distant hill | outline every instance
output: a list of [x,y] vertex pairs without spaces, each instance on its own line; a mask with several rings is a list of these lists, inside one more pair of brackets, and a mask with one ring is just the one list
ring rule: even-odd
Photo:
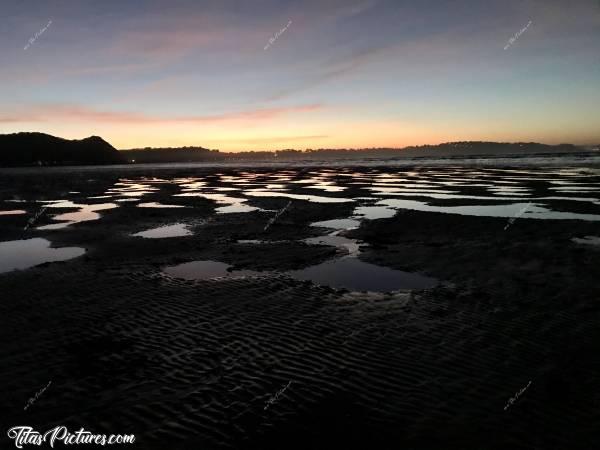
[[325,149],[307,150],[303,152],[292,150],[277,151],[278,159],[282,158],[289,159],[305,159],[309,158],[330,159],[347,159],[372,158],[393,159],[431,157],[438,158],[472,156],[499,156],[508,155],[521,156],[537,154],[554,154],[577,153],[585,152],[587,150],[570,144],[550,145],[535,143],[513,143],[479,142],[470,141],[466,142],[453,142],[434,145],[413,146],[402,148],[372,148],[353,150],[355,149]]
[[401,150],[401,156],[431,157],[432,156],[454,156],[485,155],[489,156],[512,155],[545,154],[570,153],[579,153],[585,151],[583,148],[570,144],[549,145],[531,142],[527,143],[506,143],[467,141],[465,142],[453,142],[436,145],[430,145],[407,147]]
[[302,150],[288,149],[273,151],[221,152],[200,147],[162,148],[141,148],[119,151],[98,136],[93,136],[80,140],[68,140],[41,133],[17,133],[0,136],[0,166],[59,165],[90,165],[126,163],[216,162],[257,161],[359,159],[446,158],[472,156],[524,156],[536,154],[568,154],[588,152],[593,149],[575,146],[570,144],[550,145],[534,143],[458,142],[400,148],[328,149],[323,148]]
[[546,154],[573,153],[585,152],[586,149],[569,144],[551,145],[535,143],[460,142],[454,142],[435,145],[428,145],[399,148],[330,149],[314,149],[301,150],[289,149],[273,151],[221,152],[200,147],[164,148],[153,148],[122,150],[128,161],[137,163],[160,162],[244,161],[253,160],[311,160],[376,158],[387,159],[429,157],[478,156],[488,156]]
[[14,134],[0,135],[0,166],[60,165],[89,165],[122,163],[126,161],[118,150],[98,136],[93,136],[79,140],[68,140],[41,133],[16,133]]

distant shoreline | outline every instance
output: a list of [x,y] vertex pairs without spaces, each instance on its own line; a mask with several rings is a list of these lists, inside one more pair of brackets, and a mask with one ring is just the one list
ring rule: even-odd
[[88,172],[113,170],[118,171],[173,170],[191,168],[206,169],[222,167],[227,168],[280,168],[301,166],[306,167],[383,167],[442,166],[520,167],[527,167],[531,166],[540,167],[573,167],[600,168],[600,152],[582,152],[581,153],[551,154],[505,155],[494,156],[488,155],[470,156],[385,158],[339,159],[271,160],[248,160],[162,163],[73,165],[37,166],[0,167],[0,173],[14,174],[35,173],[67,173],[73,171],[84,171]]
[[374,160],[383,162],[425,160],[464,160],[469,161],[485,158],[522,158],[551,155],[555,156],[600,155],[597,146],[582,147],[571,144],[552,145],[530,142],[459,141],[431,145],[411,146],[400,148],[378,147],[351,149],[338,149],[324,148],[299,150],[290,148],[271,151],[222,152],[217,149],[210,149],[199,146],[153,148],[149,147],[125,150],[118,150],[98,135],[78,140],[70,140],[42,133],[32,132],[0,135],[0,167],[38,167],[108,165],[112,167],[119,165],[158,164],[237,164],[248,163],[252,165],[261,164],[276,164],[326,162],[333,163],[339,161],[346,163],[352,161]]

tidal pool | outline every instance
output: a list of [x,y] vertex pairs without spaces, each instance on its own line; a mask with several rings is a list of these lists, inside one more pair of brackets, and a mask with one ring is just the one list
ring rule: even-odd
[[60,214],[53,217],[53,220],[60,222],[37,227],[40,230],[52,230],[61,229],[74,224],[86,221],[98,220],[101,216],[97,211],[112,209],[118,207],[118,205],[114,203],[92,204],[76,204],[70,201],[63,201],[56,203],[50,203],[45,206],[48,208],[79,208],[79,211]]
[[287,272],[286,274],[296,279],[303,280],[310,280],[316,284],[325,285],[337,288],[344,288],[355,291],[363,291],[384,292],[402,289],[424,289],[433,287],[438,284],[438,280],[416,273],[406,272],[376,265],[365,262],[355,257],[349,256],[328,261],[300,270]]
[[167,238],[188,236],[194,234],[188,229],[186,224],[173,224],[150,229],[133,234],[132,236],[137,236],[141,237],[154,239],[159,238]]
[[51,242],[45,239],[39,238],[0,242],[0,273],[16,270],[22,270],[47,262],[62,261],[74,258],[85,254],[85,249],[76,247],[50,248]]
[[222,262],[207,260],[200,260],[169,267],[165,268],[163,272],[168,275],[176,278],[180,278],[190,280],[205,280],[224,277],[234,277],[251,276],[269,274],[266,272],[259,272],[247,270],[231,270],[231,266]]
[[164,204],[156,202],[147,202],[145,203],[140,203],[135,206],[142,208],[184,208],[186,207],[182,205]]
[[24,210],[6,210],[4,211],[0,211],[0,216],[17,215],[26,214],[26,211]]
[[[423,289],[433,287],[439,284],[437,280],[420,274],[405,272],[364,262],[352,256],[347,256],[322,263],[300,270],[279,273],[298,280],[311,281],[316,284],[356,291],[386,292],[403,289]],[[163,273],[169,276],[189,280],[205,280],[224,277],[267,276],[276,272],[262,272],[247,270],[232,270],[230,265],[217,261],[201,260],[164,268]]]

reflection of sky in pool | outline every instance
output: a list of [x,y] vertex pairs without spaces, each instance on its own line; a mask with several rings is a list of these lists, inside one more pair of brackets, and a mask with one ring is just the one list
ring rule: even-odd
[[[87,204],[71,201],[78,192],[72,190],[63,200],[23,199],[19,198],[7,199],[0,216],[25,215],[22,203],[46,206],[51,222],[35,230],[57,230],[85,221],[94,221],[118,207],[140,212],[138,208],[156,208],[144,215],[161,214],[160,209],[186,207],[176,204],[175,197],[199,197],[215,202],[215,211],[220,214],[261,212],[274,206],[257,207],[266,203],[260,198],[280,198],[324,204],[353,203],[352,213],[329,220],[312,219],[315,227],[329,228],[326,235],[301,239],[305,244],[333,246],[342,250],[329,260],[298,270],[276,273],[302,280],[309,280],[319,284],[356,290],[383,291],[432,287],[438,281],[417,273],[409,273],[361,261],[359,243],[343,235],[344,231],[359,226],[362,221],[391,218],[401,209],[489,217],[599,221],[600,212],[593,209],[600,205],[600,173],[569,169],[519,170],[487,168],[479,169],[431,167],[414,169],[313,169],[271,170],[267,172],[245,170],[227,174],[208,174],[201,177],[123,178],[109,188],[100,185],[96,192],[85,191],[88,199],[110,198],[110,203]],[[65,260],[82,255],[86,250],[76,247],[50,249],[50,241],[37,238],[0,243],[0,272],[22,269],[45,262]],[[229,265],[216,261],[197,261],[164,269],[165,273],[172,276],[194,279],[248,276],[269,276],[275,272],[259,272],[248,270],[231,270]],[[138,232],[132,236],[147,238],[185,237],[193,234],[185,223],[176,223]],[[572,238],[572,245],[583,245],[594,250],[599,247],[600,238],[593,236]],[[578,208],[589,207],[589,212],[569,212],[569,205],[576,203]],[[263,240],[245,240],[243,245],[264,245]],[[451,199],[453,204],[441,206],[430,205],[435,200],[438,204]],[[220,216],[220,220],[240,219],[234,216]],[[553,209],[554,202],[560,202],[560,212]],[[74,208],[72,212],[61,212],[60,208]]]
[[[455,206],[432,206],[420,201],[397,199],[385,199],[377,203],[399,209],[407,209],[420,211],[439,212],[455,214],[478,216],[501,217],[510,218],[518,215],[523,218],[546,219],[571,219],[589,220],[593,221],[600,220],[600,215],[552,211],[546,208],[526,203],[513,203],[497,205]],[[522,213],[520,212],[525,208],[527,209]]]
[[312,195],[293,194],[280,192],[258,191],[253,191],[251,192],[245,191],[244,194],[249,196],[256,197],[283,197],[300,200],[305,200],[310,202],[323,203],[340,203],[353,202],[354,200],[345,198],[333,197],[328,197]]
[[317,284],[357,291],[368,291],[383,292],[404,289],[423,289],[433,287],[438,284],[437,280],[423,275],[401,271],[368,263],[353,257],[343,257],[315,265],[305,269],[287,272],[287,275],[300,280],[309,280]]
[[119,206],[113,203],[93,204],[76,204],[70,201],[62,201],[57,203],[50,203],[46,205],[49,208],[79,208],[79,210],[75,212],[70,212],[56,215],[51,218],[60,223],[56,223],[37,227],[38,230],[52,230],[61,229],[74,224],[86,221],[90,221],[100,219],[100,214],[96,211],[101,211],[116,208]]
[[239,270],[231,271],[229,265],[221,262],[206,260],[201,261],[195,261],[165,268],[163,272],[169,276],[191,280],[204,280],[225,277],[236,277],[260,275],[269,275],[265,272],[259,272],[244,270]]
[[0,273],[8,272],[13,270],[24,269],[47,262],[61,261],[71,259],[85,254],[85,249],[76,247],[50,248],[51,242],[45,239],[39,238],[30,239],[0,242]]
[[138,236],[146,238],[162,238],[181,237],[191,235],[193,234],[187,227],[185,224],[173,224],[150,229],[133,234],[132,236]]
[[[6,199],[5,202],[41,202],[50,208],[77,208],[77,211],[53,214],[53,222],[36,228],[40,230],[61,229],[80,222],[98,220],[101,212],[121,206],[129,207],[130,202],[137,203],[143,194],[145,202],[136,205],[141,208],[185,208],[167,200],[172,197],[200,197],[216,202],[215,209],[217,213],[250,213],[264,210],[252,204],[255,198],[281,198],[325,204],[357,202],[357,207],[349,217],[335,219],[346,221],[392,217],[398,209],[407,209],[479,216],[512,217],[524,203],[532,202],[532,206],[523,214],[523,218],[599,220],[600,211],[581,212],[581,202],[600,206],[600,172],[591,170],[579,169],[533,169],[442,167],[424,167],[383,169],[377,168],[349,169],[293,169],[260,171],[244,170],[234,172],[205,174],[201,177],[139,177],[121,178],[109,188],[99,187],[97,192],[87,192],[89,199],[111,198],[111,203],[91,204],[79,204],[68,200]],[[0,216],[26,214],[25,210],[11,209],[7,204],[6,211],[0,211]],[[454,200],[451,206],[432,206],[428,200]],[[560,211],[553,211],[554,201],[561,201]],[[567,205],[574,202],[579,203],[572,213]],[[476,205],[473,200],[497,205]],[[69,191],[69,195],[76,195],[79,191]],[[352,189],[352,195],[343,195]]]
[[215,208],[218,213],[243,213],[250,212],[260,209],[246,204],[247,199],[243,198],[231,197],[224,194],[214,193],[204,193],[194,192],[192,193],[184,193],[175,195],[178,197],[200,197],[215,201],[217,204],[226,205]]
[[[405,289],[423,289],[432,287],[438,284],[438,280],[418,274],[401,271],[364,262],[354,257],[342,257],[303,269],[285,272],[281,274],[300,280],[307,280],[318,284],[358,291],[384,292]],[[249,276],[269,276],[272,272],[260,272],[248,270],[232,270],[228,264],[216,261],[205,260],[191,262],[165,268],[162,272],[168,276],[190,280],[206,280],[225,277],[230,278]]]

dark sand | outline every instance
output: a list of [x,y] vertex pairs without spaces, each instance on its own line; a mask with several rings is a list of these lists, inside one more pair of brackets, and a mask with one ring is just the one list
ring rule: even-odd
[[[403,210],[392,218],[367,221],[346,235],[363,240],[362,260],[402,270],[418,271],[441,280],[443,284],[431,290],[384,293],[351,292],[294,280],[283,275],[200,281],[173,280],[160,272],[164,266],[209,258],[250,270],[294,270],[340,255],[338,247],[306,245],[298,240],[324,234],[311,222],[348,217],[357,204],[320,204],[297,200],[266,232],[261,231],[274,213],[261,211],[239,214],[216,214],[214,201],[195,197],[172,197],[178,186],[165,184],[160,191],[144,196],[142,201],[191,206],[179,209],[137,208],[127,202],[98,219],[55,231],[27,230],[26,237],[46,237],[58,246],[85,246],[86,255],[67,261],[44,264],[27,270],[0,274],[0,423],[4,432],[15,425],[29,425],[42,432],[58,425],[104,433],[136,434],[136,444],[128,448],[157,449],[251,448],[256,449],[592,449],[600,443],[600,248],[571,242],[571,238],[599,234],[600,222],[518,219],[504,232],[507,218],[475,217]],[[59,199],[74,191],[74,202],[112,187],[121,174],[101,172],[1,176],[0,198]],[[24,224],[40,206],[30,202],[5,204],[3,209],[26,209],[29,215],[0,217],[1,241],[22,238]],[[131,237],[131,233],[176,222],[187,223],[194,236],[153,240]],[[282,209],[290,199],[254,197],[247,203],[265,209]],[[296,187],[298,193],[350,198],[362,195],[354,186],[336,194]],[[600,214],[600,206],[582,202],[577,213]],[[181,169],[148,174],[167,178],[189,174]],[[24,412],[27,400],[51,381],[51,386]],[[504,406],[531,380],[531,384],[506,411]],[[268,240],[265,244],[238,244],[239,238]],[[539,195],[547,195],[539,181],[528,184]],[[15,448],[4,434],[0,448]],[[481,196],[481,188],[474,187],[463,192]],[[434,204],[453,205],[454,200],[436,200]],[[37,225],[53,223],[46,214]]]

